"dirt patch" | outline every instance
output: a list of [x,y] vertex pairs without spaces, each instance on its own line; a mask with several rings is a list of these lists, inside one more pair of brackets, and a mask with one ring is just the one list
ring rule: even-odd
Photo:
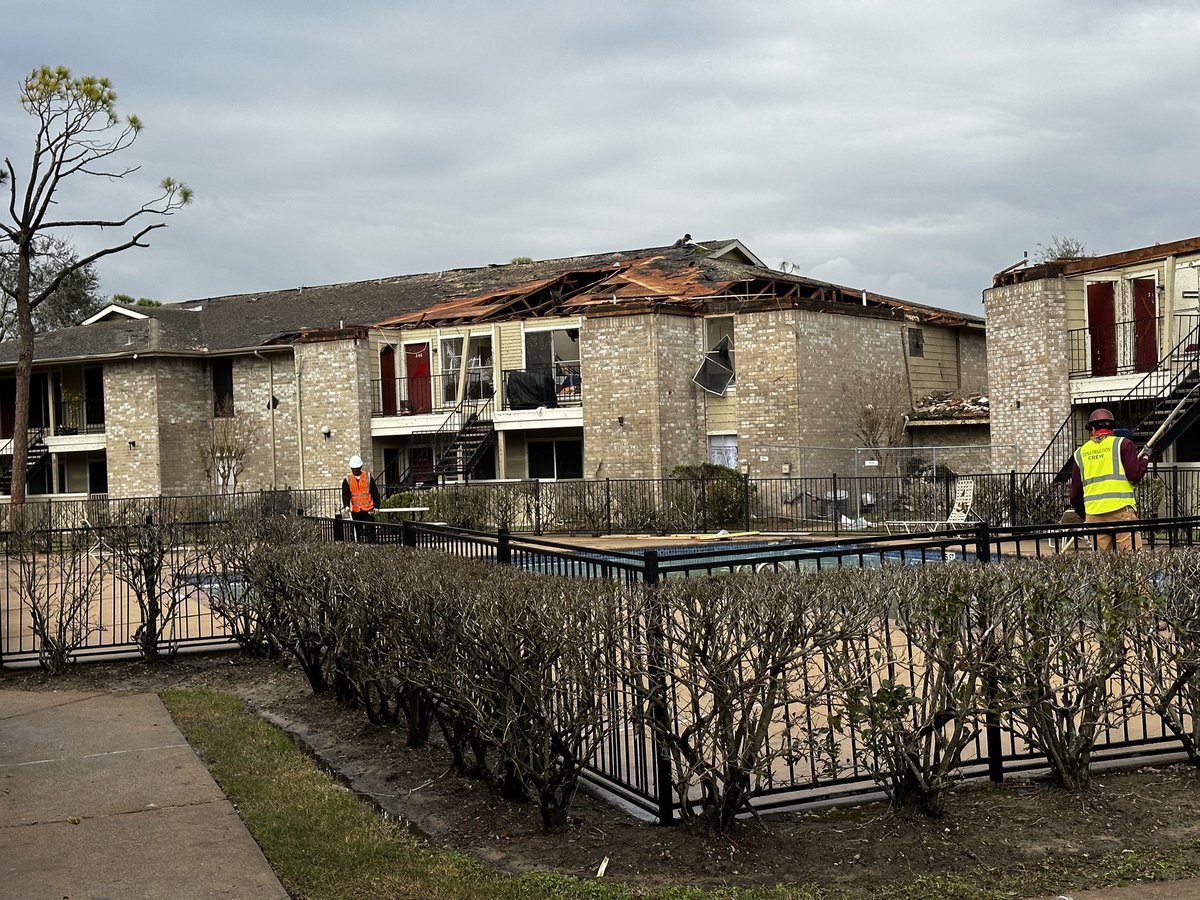
[[1085,864],[1107,853],[1172,846],[1200,837],[1200,772],[1184,764],[1099,774],[1087,795],[1069,795],[1038,781],[1013,780],[997,787],[966,788],[953,795],[946,816],[934,821],[917,813],[893,812],[881,804],[774,817],[763,825],[748,822],[727,837],[709,838],[638,822],[603,802],[583,795],[577,800],[572,827],[558,835],[543,834],[536,806],[514,805],[495,796],[483,785],[453,775],[446,754],[436,745],[414,750],[404,746],[401,732],[369,725],[362,714],[310,693],[297,669],[227,657],[206,657],[156,664],[82,665],[65,677],[49,679],[36,672],[6,672],[0,679],[0,689],[156,691],[165,687],[216,687],[238,695],[263,716],[286,729],[356,791],[412,826],[435,844],[467,852],[506,871],[547,870],[588,877],[608,858],[606,877],[636,884],[671,882],[702,885],[808,883],[866,891],[899,878],[985,868],[1038,867],[1050,857]]

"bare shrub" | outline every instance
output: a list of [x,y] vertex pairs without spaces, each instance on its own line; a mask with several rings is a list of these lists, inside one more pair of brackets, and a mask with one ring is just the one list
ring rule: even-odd
[[273,571],[268,559],[277,546],[311,546],[319,541],[319,532],[314,524],[294,516],[262,515],[257,511],[238,511],[227,522],[211,531],[210,538],[187,581],[195,591],[202,594],[210,607],[221,619],[228,634],[236,640],[243,656],[277,658],[284,649],[272,638],[279,633],[282,612],[277,581],[272,576]]
[[1153,599],[1152,613],[1143,620],[1143,636],[1138,645],[1142,674],[1148,683],[1147,702],[1180,740],[1192,764],[1200,768],[1200,551],[1192,548],[1139,553],[1134,564],[1140,572],[1139,581],[1149,589]]
[[33,632],[38,644],[38,661],[42,669],[52,674],[63,673],[74,660],[76,652],[87,644],[88,637],[98,629],[91,616],[91,603],[98,563],[88,554],[93,538],[90,530],[82,529],[61,533],[53,544],[49,532],[24,529],[8,535],[7,556],[17,567],[17,592],[22,606],[29,616]]
[[1084,789],[1089,785],[1091,752],[1101,731],[1123,716],[1126,699],[1112,692],[1112,679],[1128,665],[1136,622],[1146,602],[1146,592],[1135,576],[1132,554],[1076,554],[1032,563],[1005,563],[1003,576],[1010,586],[1000,617],[1005,626],[998,632],[999,698],[1010,713],[1010,727],[1035,750],[1045,755],[1056,783],[1069,790]]
[[173,590],[172,570],[176,568],[186,570],[198,555],[196,536],[185,524],[155,518],[152,506],[131,503],[123,506],[115,514],[113,523],[103,531],[103,544],[115,580],[129,590],[138,605],[141,621],[132,638],[146,661],[154,661],[160,658],[164,642],[168,644],[168,655],[173,656],[178,646],[172,639],[176,614],[184,602],[186,592]]
[[509,797],[525,794],[537,800],[545,829],[553,830],[566,825],[581,770],[614,724],[607,715],[601,686],[614,680],[612,644],[621,638],[621,623],[628,614],[625,592],[611,584],[532,575],[508,568],[465,566],[454,572],[455,587],[460,607],[453,621],[445,623],[449,638],[440,659],[428,661],[441,699],[495,758],[490,775]]
[[993,569],[956,563],[862,571],[856,580],[869,618],[862,632],[846,632],[831,665],[837,673],[834,705],[856,739],[850,742],[861,765],[871,771],[895,808],[917,802],[930,816],[941,816],[964,751],[977,739],[986,710],[986,692],[982,686],[988,662],[994,655],[995,603],[1003,588]]
[[702,578],[666,584],[646,601],[661,624],[661,640],[651,625],[639,676],[648,699],[647,718],[670,754],[682,819],[693,828],[718,832],[727,830],[745,810],[757,784],[768,780],[773,762],[802,752],[790,734],[772,741],[772,729],[786,732],[789,706],[811,704],[825,691],[820,661],[834,646],[847,624],[844,572],[825,575],[791,574]]

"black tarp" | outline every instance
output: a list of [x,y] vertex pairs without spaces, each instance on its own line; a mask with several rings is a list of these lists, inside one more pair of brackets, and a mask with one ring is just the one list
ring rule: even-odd
[[535,409],[539,407],[557,407],[554,377],[548,372],[513,371],[508,373],[507,389],[508,395],[508,408],[513,409]]

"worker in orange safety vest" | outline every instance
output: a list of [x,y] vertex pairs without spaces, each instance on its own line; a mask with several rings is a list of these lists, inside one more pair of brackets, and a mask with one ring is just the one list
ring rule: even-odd
[[355,453],[348,461],[350,471],[342,483],[342,509],[349,509],[352,520],[362,522],[373,522],[375,518],[375,511],[381,505],[381,497],[378,488],[370,474],[364,467],[362,458]]

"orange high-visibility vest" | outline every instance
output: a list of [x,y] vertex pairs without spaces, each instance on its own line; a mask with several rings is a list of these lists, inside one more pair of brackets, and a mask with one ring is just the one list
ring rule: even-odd
[[370,477],[368,472],[364,470],[356,477],[352,472],[347,475],[347,479],[350,490],[350,507],[352,512],[361,512],[373,510],[374,506],[370,490]]

